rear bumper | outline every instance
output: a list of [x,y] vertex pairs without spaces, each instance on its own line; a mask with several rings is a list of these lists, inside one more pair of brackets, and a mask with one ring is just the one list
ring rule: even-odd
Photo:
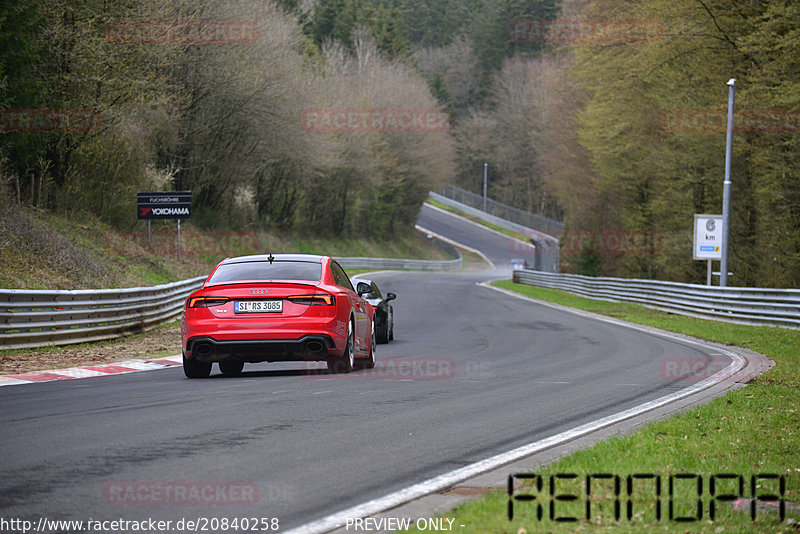
[[297,339],[241,340],[227,340],[221,341],[205,336],[192,338],[187,341],[184,353],[186,357],[209,363],[227,360],[235,360],[252,363],[263,362],[290,361],[327,361],[336,356],[328,351],[335,351],[335,344],[330,335],[309,334]]

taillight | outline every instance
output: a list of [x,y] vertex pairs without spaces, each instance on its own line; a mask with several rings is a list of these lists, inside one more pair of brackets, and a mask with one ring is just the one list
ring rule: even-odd
[[223,305],[230,300],[226,298],[216,297],[192,297],[188,299],[187,298],[186,307],[189,308],[212,307],[216,306]]
[[335,298],[333,295],[325,294],[318,294],[316,295],[300,295],[287,297],[287,300],[296,304],[306,305],[311,306],[315,305],[322,306],[335,306]]

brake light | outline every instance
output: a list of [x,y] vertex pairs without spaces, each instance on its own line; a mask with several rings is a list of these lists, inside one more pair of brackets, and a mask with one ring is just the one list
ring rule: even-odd
[[188,299],[187,300],[186,307],[189,308],[212,307],[216,306],[223,305],[230,300],[226,298],[216,297],[193,297]]
[[315,295],[300,295],[287,297],[287,300],[296,304],[306,305],[313,306],[311,305],[328,306],[334,306],[336,302],[334,295],[324,294],[317,294]]

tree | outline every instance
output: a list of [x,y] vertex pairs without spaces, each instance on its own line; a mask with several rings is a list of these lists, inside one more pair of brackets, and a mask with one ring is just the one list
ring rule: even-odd
[[341,43],[348,49],[352,51],[354,45],[353,34],[360,27],[368,28],[380,51],[392,57],[403,57],[409,52],[409,45],[402,33],[398,20],[399,15],[396,9],[385,6],[376,6],[364,0],[320,0],[315,9],[311,24],[313,40],[320,46],[327,40],[334,39]]
[[484,0],[481,6],[479,16],[472,17],[472,25],[469,31],[476,55],[479,59],[483,68],[488,72],[495,71],[501,67],[504,59],[517,55],[535,56],[541,53],[545,48],[545,43],[539,42],[519,42],[513,39],[510,32],[511,22],[518,20],[529,20],[542,21],[555,19],[558,9],[558,2],[554,0]]
[[[716,111],[723,118],[727,99],[726,79],[733,77],[739,79],[740,95],[736,122],[741,126],[749,110],[778,110],[781,115],[797,108],[797,54],[798,28],[795,5],[780,1],[755,3],[746,1],[650,0],[643,2],[575,2],[580,18],[605,20],[612,25],[631,20],[662,21],[662,30],[637,42],[580,42],[569,46],[575,53],[575,75],[591,96],[580,116],[580,141],[588,150],[596,177],[595,188],[614,203],[603,208],[619,213],[620,230],[653,231],[663,236],[663,249],[658,254],[624,256],[619,266],[620,274],[697,282],[704,280],[704,266],[690,258],[692,213],[720,212],[724,153],[724,122],[708,131],[692,127],[692,121],[676,122],[670,116],[697,118]],[[795,136],[757,130],[746,132],[739,129],[734,137],[731,263],[737,285],[795,285],[798,279],[797,242],[797,182],[789,177],[796,172],[797,150]],[[767,228],[764,219],[776,215],[780,222]]]

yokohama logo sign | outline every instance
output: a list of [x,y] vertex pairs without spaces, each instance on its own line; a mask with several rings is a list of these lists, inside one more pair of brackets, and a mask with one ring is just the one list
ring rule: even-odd
[[191,218],[191,191],[179,191],[181,192],[138,193],[137,198],[137,219],[186,219]]
[[175,216],[190,217],[190,210],[188,207],[178,208],[146,208],[140,208],[140,217],[155,216]]

